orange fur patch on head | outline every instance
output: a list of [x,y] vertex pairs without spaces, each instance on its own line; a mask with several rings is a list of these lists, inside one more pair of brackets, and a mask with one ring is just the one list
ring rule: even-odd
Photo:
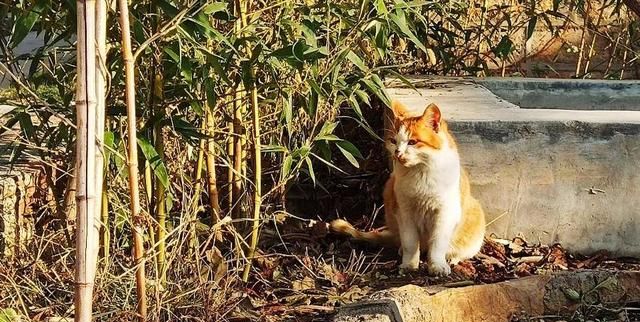
[[438,107],[433,103],[425,108],[425,110],[421,116],[405,119],[400,121],[407,129],[411,134],[411,140],[415,141],[415,146],[419,148],[427,146],[434,149],[440,149],[443,143],[441,138],[438,134],[442,127],[441,113]]
[[402,103],[396,100],[392,100],[391,103],[391,109],[396,120],[402,120],[406,117],[407,109]]

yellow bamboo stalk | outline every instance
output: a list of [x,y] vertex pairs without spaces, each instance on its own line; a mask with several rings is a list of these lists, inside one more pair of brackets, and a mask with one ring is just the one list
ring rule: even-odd
[[[196,166],[195,179],[195,187],[189,215],[190,219],[190,232],[189,249],[193,254],[197,254],[198,242],[196,229],[197,223],[197,213],[199,205],[200,197],[202,190],[202,169],[203,169],[205,154],[204,156],[206,139],[201,139],[199,143],[199,148]],[[207,128],[206,122],[202,122],[201,130],[205,132]]]
[[103,258],[108,260],[109,256],[109,245],[110,243],[108,215],[108,200],[106,180],[106,175],[108,167],[104,162],[104,150],[103,146],[105,127],[106,99],[108,70],[106,66],[107,52],[106,46],[107,20],[107,0],[98,0],[95,7],[96,13],[96,73],[96,137],[99,141],[99,148],[96,154],[96,185],[101,191],[101,197],[100,218],[101,225],[100,230],[100,240]]
[[109,260],[110,252],[110,237],[109,220],[108,203],[109,205],[107,189],[106,178],[103,178],[102,196],[101,217],[101,223],[100,240],[103,259],[107,261]]
[[[252,130],[254,149],[253,153],[254,159],[254,183],[253,206],[253,221],[250,246],[247,258],[248,262],[244,267],[242,280],[246,282],[248,279],[251,267],[251,263],[254,257],[259,237],[260,214],[262,194],[261,189],[261,178],[262,174],[261,157],[260,122],[259,106],[257,89],[254,83],[250,89],[251,108],[253,117],[253,132]],[[250,6],[250,0],[246,4],[246,9],[242,5],[242,0],[238,0],[238,8],[240,8],[241,19],[243,26],[247,27],[247,18],[246,13]],[[255,79],[255,70],[251,69],[252,79]],[[246,48],[247,54],[250,54],[250,50]]]
[[[228,121],[227,126],[229,137],[227,143],[227,150],[228,162],[229,166],[227,168],[227,210],[230,214],[233,206],[234,194],[233,196],[234,188],[234,170],[233,166],[234,154],[234,143],[235,139],[234,136],[235,130],[233,121]],[[232,103],[230,106],[235,107]]]
[[234,118],[233,123],[234,135],[233,172],[233,189],[232,194],[234,199],[232,204],[234,217],[238,218],[242,218],[244,217],[241,211],[242,207],[241,202],[243,186],[243,161],[244,137],[244,128],[242,119],[244,112],[244,107],[242,103],[242,95],[241,97],[242,90],[241,86],[238,86],[233,104],[234,108]]
[[[157,231],[156,233],[158,245],[157,262],[158,271],[160,275],[160,281],[163,285],[166,280],[166,222],[166,188],[156,179],[155,192],[155,204],[156,208],[155,212],[158,223]],[[163,97],[163,80],[161,72],[157,72],[154,76],[154,89],[152,101],[154,106],[158,109],[159,113],[164,113],[161,106]],[[154,126],[155,148],[160,159],[164,162],[165,156],[163,135],[161,126],[157,124]]]
[[97,106],[96,75],[96,4],[94,0],[78,0],[77,5],[77,73],[76,96],[77,129],[76,150],[76,207],[77,211],[76,228],[76,250],[74,303],[75,307],[74,321],[92,321],[92,301],[95,275],[97,263],[99,227],[97,219],[100,207],[99,191],[101,187],[96,186],[96,156],[100,153],[96,140],[96,110]]
[[591,59],[594,53],[594,49],[595,45],[598,35],[597,31],[600,26],[601,21],[603,17],[603,15],[607,6],[606,3],[603,3],[601,8],[600,9],[598,17],[596,21],[595,28],[587,55],[585,64],[583,72],[585,75],[588,73],[590,64],[591,63]]
[[143,223],[144,219],[141,212],[140,205],[138,179],[138,165],[136,125],[134,62],[132,54],[130,34],[129,13],[127,0],[118,0],[118,4],[120,8],[120,22],[122,34],[122,49],[125,66],[125,72],[126,98],[128,125],[128,156],[129,184],[131,203],[131,214],[133,225],[134,258],[136,265],[136,290],[138,298],[138,321],[146,321],[147,312],[144,248],[143,241]]
[[584,21],[582,28],[581,38],[578,53],[578,60],[577,58],[575,77],[580,77],[581,66],[584,54],[584,49],[586,40],[588,25],[589,18],[591,6],[591,2],[587,0],[586,4],[586,9],[583,17]]
[[[207,141],[207,152],[206,156],[209,192],[210,196],[210,204],[212,212],[212,225],[216,223],[220,220],[221,209],[220,209],[217,185],[216,170],[215,159],[216,157],[214,139],[210,137]],[[213,138],[215,127],[214,117],[212,111],[212,107],[208,106],[205,113],[205,117],[208,130],[207,131],[209,136]]]

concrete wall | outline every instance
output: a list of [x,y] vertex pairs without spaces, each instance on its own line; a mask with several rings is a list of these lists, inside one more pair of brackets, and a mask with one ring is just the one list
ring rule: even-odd
[[458,141],[463,164],[470,172],[472,191],[481,201],[488,216],[488,232],[499,237],[510,238],[520,234],[531,242],[560,243],[568,249],[583,253],[604,249],[618,255],[640,256],[640,111],[575,111],[569,110],[521,109],[493,94],[474,80],[447,79],[431,81],[438,85],[430,89],[420,88],[416,91],[404,88],[390,89],[390,95],[415,109],[417,115],[428,102],[434,102],[440,106]]

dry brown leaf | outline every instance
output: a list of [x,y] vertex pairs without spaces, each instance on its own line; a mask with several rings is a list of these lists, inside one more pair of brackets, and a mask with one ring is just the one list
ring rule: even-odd
[[315,287],[315,280],[310,277],[306,276],[301,280],[297,280],[292,282],[292,286],[293,290],[298,291],[302,291],[312,289],[316,288]]

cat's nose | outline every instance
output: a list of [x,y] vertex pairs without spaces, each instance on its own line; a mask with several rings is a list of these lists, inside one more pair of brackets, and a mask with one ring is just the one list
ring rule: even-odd
[[403,157],[403,153],[398,149],[396,149],[394,153],[395,157],[399,159],[401,159]]

